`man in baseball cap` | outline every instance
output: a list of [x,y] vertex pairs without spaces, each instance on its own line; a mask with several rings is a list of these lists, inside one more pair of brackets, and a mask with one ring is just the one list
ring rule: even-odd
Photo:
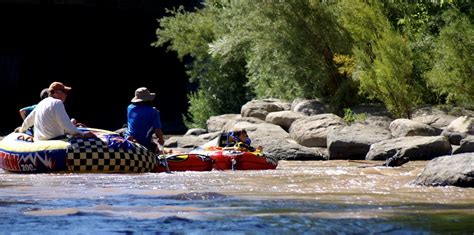
[[30,114],[25,119],[20,129],[20,132],[24,132],[30,127],[34,125],[34,140],[42,140],[61,139],[66,137],[66,134],[70,134],[72,137],[87,138],[97,137],[91,132],[81,132],[71,121],[65,109],[64,104],[65,100],[71,89],[71,87],[66,86],[60,82],[53,82],[48,89],[49,97],[42,100]]

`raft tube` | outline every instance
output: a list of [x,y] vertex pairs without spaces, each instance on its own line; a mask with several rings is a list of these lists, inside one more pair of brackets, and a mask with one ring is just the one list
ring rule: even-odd
[[99,138],[70,138],[62,140],[33,141],[33,137],[23,133],[12,133],[5,137],[0,143],[0,168],[6,171],[20,173],[74,172],[81,173],[129,173],[148,172],[153,171],[157,164],[157,160],[155,155],[144,147],[138,144],[128,141],[116,133],[104,130],[89,128],[80,128],[81,131],[92,131]]
[[158,157],[161,159],[166,159],[166,161],[161,161],[156,166],[154,171],[157,172],[180,171],[211,171],[213,168],[213,160],[208,156],[200,154],[184,153],[183,154],[167,155],[169,156],[161,155]]
[[210,156],[214,161],[214,169],[219,170],[266,170],[275,169],[278,165],[278,161],[272,158],[266,156],[261,152],[254,152],[234,150],[220,150],[211,152]]

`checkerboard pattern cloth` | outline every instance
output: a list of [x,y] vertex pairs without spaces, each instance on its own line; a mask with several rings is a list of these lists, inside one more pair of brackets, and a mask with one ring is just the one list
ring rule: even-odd
[[148,172],[154,170],[157,161],[155,155],[144,147],[138,144],[132,144],[136,147],[134,149],[116,148],[109,148],[107,144],[104,140],[97,138],[91,138],[87,139],[72,139],[68,142],[71,144],[67,151],[68,170],[73,172],[116,173],[131,173]]

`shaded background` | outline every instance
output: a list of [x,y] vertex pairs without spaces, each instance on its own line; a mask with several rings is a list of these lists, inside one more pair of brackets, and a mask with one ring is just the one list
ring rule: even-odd
[[199,1],[157,0],[138,0],[134,1],[116,0],[94,1],[83,0],[15,1],[0,0],[0,92],[1,114],[0,135],[5,135],[21,124],[22,120],[18,113],[19,108],[39,102],[39,92],[53,81],[60,81],[73,88],[65,103],[69,115],[91,127],[114,130],[126,123],[126,109],[137,87],[145,86],[157,94],[155,105],[160,110],[164,133],[183,133],[185,129],[182,120],[182,114],[186,112],[188,105],[186,95],[190,86],[184,71],[184,65],[177,59],[175,54],[162,48],[154,48],[149,45],[156,40],[155,30],[158,26],[157,20],[166,14],[165,8],[182,5],[189,9],[198,6]]

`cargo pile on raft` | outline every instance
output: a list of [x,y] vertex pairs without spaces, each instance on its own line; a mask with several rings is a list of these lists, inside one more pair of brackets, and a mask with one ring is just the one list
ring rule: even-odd
[[178,153],[170,151],[165,154],[157,155],[138,143],[129,141],[117,133],[99,129],[87,128],[79,128],[83,132],[92,131],[98,138],[67,138],[60,140],[34,141],[32,136],[22,133],[12,133],[0,140],[0,168],[8,172],[25,173],[69,172],[74,173],[130,173],[153,172],[188,171],[235,170],[256,170],[273,169],[277,167],[278,161],[268,157],[260,150],[252,151],[243,142],[231,147],[226,147],[221,144],[225,133],[207,144],[188,153]]

